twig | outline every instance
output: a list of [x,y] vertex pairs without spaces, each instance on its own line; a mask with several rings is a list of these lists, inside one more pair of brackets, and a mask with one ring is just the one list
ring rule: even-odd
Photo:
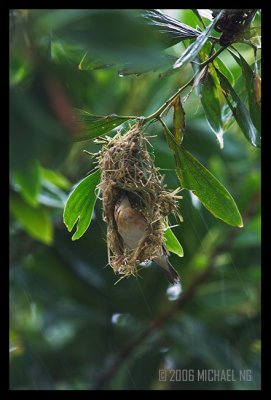
[[221,52],[225,50],[226,47],[222,47],[217,51],[210,57],[207,60],[200,64],[200,71],[191,78],[187,83],[177,90],[177,92],[172,95],[160,108],[150,115],[145,118],[144,118],[142,123],[144,124],[149,121],[155,119],[159,119],[159,118],[162,114],[170,105],[175,98],[184,90],[189,86],[193,84],[194,81],[203,68],[214,60]]
[[210,63],[220,54],[227,48],[225,47],[221,47],[220,49],[215,52],[212,56],[202,63],[200,64],[201,68],[201,69],[206,66],[206,65]]
[[144,119],[144,123],[145,123],[153,119],[158,119],[159,117],[173,100],[185,89],[194,82],[195,74],[185,85],[178,89],[176,93],[175,93],[155,112]]

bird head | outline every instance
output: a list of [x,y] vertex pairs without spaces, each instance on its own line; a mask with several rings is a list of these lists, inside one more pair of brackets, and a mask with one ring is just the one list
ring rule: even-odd
[[128,193],[128,192],[123,190],[120,195],[118,199],[115,204],[115,214],[121,208],[131,207],[131,204],[129,200]]

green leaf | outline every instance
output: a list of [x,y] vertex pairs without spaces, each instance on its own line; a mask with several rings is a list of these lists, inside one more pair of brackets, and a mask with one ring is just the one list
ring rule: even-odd
[[80,238],[86,231],[90,224],[93,212],[97,197],[95,190],[100,180],[101,175],[99,170],[97,170],[89,175],[81,181],[76,187],[70,194],[67,200],[64,210],[63,219],[66,226],[69,232],[72,230],[77,222],[76,230],[72,237],[72,240],[76,240]]
[[179,257],[183,257],[184,253],[183,249],[177,238],[169,227],[165,230],[164,235],[165,244],[168,250],[173,253],[178,255]]
[[19,196],[15,195],[10,198],[10,209],[11,213],[21,224],[27,233],[32,237],[37,240],[41,242],[50,245],[53,241],[53,228],[49,213],[46,208],[42,207],[36,208],[31,207],[28,203],[25,203]]
[[230,50],[229,51],[230,53],[236,61],[242,68],[242,76],[245,80],[246,92],[248,96],[248,100],[250,115],[253,122],[258,132],[261,132],[261,108],[257,101],[255,90],[254,79],[254,75],[253,71],[247,62],[242,55],[238,51],[238,57]]
[[217,69],[218,69],[226,76],[232,86],[234,83],[234,77],[231,71],[224,63],[220,57],[218,55],[213,62]]
[[[236,121],[239,126],[243,132],[245,136],[254,147],[260,147],[261,138],[251,119],[248,111],[244,104],[239,97],[231,85],[226,77],[218,70],[216,70],[220,81],[221,86],[224,92],[224,95],[228,104],[232,111]],[[231,96],[233,101],[232,104],[228,97],[229,93]]]
[[221,110],[218,93],[217,87],[215,83],[214,78],[211,72],[210,68],[208,73],[202,84],[200,85],[201,101],[206,117],[210,127],[215,134],[220,144],[220,147],[223,148],[223,130],[222,123]]
[[20,170],[16,170],[12,173],[12,177],[14,181],[19,187],[20,192],[23,198],[29,205],[34,207],[38,205],[38,194],[40,193],[41,185],[41,179],[38,161],[36,159],[30,161],[26,167]]
[[125,122],[137,118],[136,116],[119,116],[114,114],[102,117],[93,115],[86,111],[79,109],[75,109],[76,115],[76,119],[80,127],[80,133],[75,140],[80,141],[87,140],[101,136],[111,131],[121,125]]
[[222,13],[221,11],[212,22],[198,37],[184,52],[181,56],[175,63],[173,66],[173,69],[178,69],[180,68],[189,62],[193,61],[208,39],[212,30],[220,17]]
[[183,147],[178,145],[173,135],[162,120],[161,120],[169,146],[173,151],[176,164],[176,172],[183,188],[190,190],[195,194],[206,208],[216,217],[231,225],[241,227],[243,226],[242,218],[234,200],[225,187],[196,159],[187,151]]
[[228,130],[235,121],[233,115],[233,113],[231,109],[226,102],[222,107],[221,113],[222,117],[222,122],[224,131]]
[[173,124],[173,131],[176,141],[180,144],[182,143],[185,127],[185,114],[181,101],[180,96],[177,96],[172,103],[173,107],[174,107]]
[[241,227],[244,225],[243,224],[241,216],[235,202],[230,194],[227,190],[201,163],[182,147],[177,147],[175,151],[178,157],[178,176],[183,188],[190,190],[195,194],[206,208],[216,217],[221,219],[225,222],[230,225]]

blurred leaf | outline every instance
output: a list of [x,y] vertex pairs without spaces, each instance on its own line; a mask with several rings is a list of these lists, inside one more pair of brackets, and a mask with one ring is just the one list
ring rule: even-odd
[[256,247],[261,245],[261,219],[260,215],[258,215],[251,219],[250,219],[246,225],[246,227],[238,236],[234,242],[234,247],[246,247],[250,246],[255,248]]
[[58,38],[54,37],[52,41],[51,42],[51,59],[56,63],[63,63],[72,62],[76,64],[78,64],[78,60],[80,60],[85,52],[83,47],[73,43],[68,43],[67,41],[61,40]]
[[65,205],[66,199],[66,193],[54,184],[46,180],[42,180],[42,190],[38,197],[39,204],[43,204],[49,207],[58,208],[63,209]]
[[63,200],[59,199],[55,193],[53,194],[50,192],[44,192],[39,195],[39,203],[48,207],[50,207],[63,210],[64,204],[65,206],[65,200]]
[[[36,20],[33,27],[35,35],[39,32],[47,33],[52,30],[60,41],[67,41],[72,47],[74,43],[84,49],[82,56],[88,51],[87,60],[82,59],[79,65],[79,69],[106,68],[114,64],[127,64],[136,69],[136,73],[141,73],[147,70],[156,69],[158,65],[165,65],[166,58],[160,51],[188,38],[194,38],[198,36],[198,31],[168,16],[157,10],[109,10],[84,10],[84,15],[78,11],[72,14],[70,10],[66,10],[60,15],[57,11],[48,13],[36,13]],[[54,47],[54,56],[56,52]]]
[[[135,46],[163,48],[172,46],[182,40],[198,36],[198,31],[187,25],[183,24],[158,10],[150,9],[139,9],[135,10],[121,9],[89,9],[87,10],[53,10],[40,12],[36,12],[36,20],[33,26],[34,31],[45,32],[51,29],[67,34],[72,38],[77,40],[81,39],[81,43],[85,42],[89,44],[99,44],[101,47],[111,45],[113,50],[123,46],[129,46],[134,50]],[[70,28],[70,32],[66,31]]]
[[[250,117],[249,113],[244,104],[239,97],[225,76],[218,70],[216,70],[227,102],[232,111],[237,123],[243,132],[246,137],[252,145],[256,147],[260,147],[260,143],[261,139],[259,134],[254,125]],[[233,99],[233,103],[231,103],[228,97],[229,93]]]
[[53,184],[62,189],[69,189],[71,185],[71,184],[67,178],[60,173],[53,170],[40,167],[40,170],[42,178]]
[[233,51],[229,50],[230,53],[236,61],[242,68],[242,75],[244,79],[246,88],[246,92],[248,96],[248,100],[250,115],[253,122],[255,126],[259,133],[261,132],[261,108],[257,101],[255,88],[254,81],[254,75],[253,71],[247,62],[242,55],[238,52],[238,56],[235,55]]
[[168,67],[174,62],[176,61],[176,57],[169,54],[160,53],[158,54],[154,54],[152,57],[143,59],[142,60],[124,63],[124,64],[118,71],[119,76],[123,76],[130,75],[134,74],[138,76],[146,72],[151,71],[155,71],[161,68]]
[[66,226],[70,233],[74,226],[77,222],[76,230],[72,237],[72,240],[76,240],[80,238],[85,232],[89,226],[91,221],[92,215],[96,201],[97,195],[95,192],[97,186],[100,180],[101,175],[99,170],[97,170],[79,182],[75,189],[71,192],[67,200],[64,210],[63,219]]
[[182,247],[177,238],[169,227],[165,230],[164,235],[165,244],[168,250],[173,253],[179,255],[177,256],[182,257],[184,256],[184,252]]
[[105,64],[100,60],[96,60],[90,57],[87,50],[81,59],[79,64],[78,67],[79,70],[88,70],[103,69],[108,68],[114,65],[115,64]]
[[51,244],[53,240],[53,228],[52,223],[49,212],[43,207],[35,208],[31,207],[16,195],[10,197],[10,209],[12,214],[21,224],[25,230],[30,236],[39,241],[46,244]]
[[175,63],[173,66],[173,69],[178,69],[180,68],[189,62],[193,61],[201,49],[204,45],[210,35],[211,31],[214,27],[221,15],[221,13],[219,13],[209,26],[201,33],[195,41],[195,42],[190,45],[184,52],[181,56]]
[[49,166],[55,168],[66,156],[70,149],[72,142],[72,136],[52,111],[51,102],[46,92],[45,94],[44,82],[36,76],[35,79],[37,86],[33,86],[28,90],[22,90],[10,89],[10,109],[12,113],[10,116],[10,161],[11,169],[24,169],[32,160],[37,159],[45,166]]
[[93,115],[86,111],[79,109],[75,109],[76,113],[77,121],[80,125],[80,135],[75,140],[80,141],[91,139],[105,134],[111,131],[121,125],[125,122],[136,118],[138,117],[133,116],[119,116],[114,114],[102,117],[97,116]]
[[21,54],[13,54],[13,55],[10,60],[10,72],[9,76],[10,82],[10,86],[14,86],[21,85],[28,79],[26,78],[30,78],[30,74],[33,73],[32,69],[34,68],[33,67],[30,62],[30,60]]
[[178,144],[182,143],[185,127],[185,113],[182,105],[180,96],[177,96],[172,103],[173,107],[174,107],[173,124],[173,133],[176,140]]
[[218,90],[213,77],[212,71],[210,67],[206,77],[200,85],[201,101],[208,122],[212,130],[215,134],[219,142],[221,148],[223,148],[223,130],[222,123],[221,110],[218,93]]
[[26,168],[19,170],[15,170],[12,176],[13,179],[19,187],[20,192],[23,198],[29,205],[34,207],[38,205],[38,195],[40,191],[41,187],[41,179],[39,165],[36,159],[29,162]]
[[169,54],[165,54],[161,52],[154,52],[151,56],[135,58],[135,57],[126,62],[116,62],[114,57],[106,59],[106,63],[101,59],[94,59],[93,56],[89,55],[89,52],[85,52],[78,66],[79,70],[93,70],[106,69],[114,67],[118,67],[118,74],[120,77],[133,74],[138,75],[142,74],[149,71],[155,71],[163,67],[169,67],[172,63],[176,61],[176,57]]

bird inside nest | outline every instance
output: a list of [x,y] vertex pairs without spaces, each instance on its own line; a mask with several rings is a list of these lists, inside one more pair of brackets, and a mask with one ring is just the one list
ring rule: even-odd
[[[115,205],[114,216],[118,231],[126,246],[131,250],[136,249],[146,235],[146,238],[150,232],[150,225],[138,207],[141,202],[139,196],[131,192],[123,190],[120,194],[120,196]],[[165,272],[170,283],[173,284],[179,282],[179,275],[169,262],[168,257],[170,254],[163,243],[161,246],[161,256],[155,256],[152,260],[161,267],[162,267]]]

